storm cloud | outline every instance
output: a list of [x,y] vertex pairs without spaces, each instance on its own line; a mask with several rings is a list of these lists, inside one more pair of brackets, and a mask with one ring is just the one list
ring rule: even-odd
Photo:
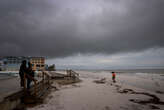
[[85,54],[98,54],[100,53],[109,55],[119,53],[133,52],[137,52],[145,50],[152,48],[164,48],[164,1],[162,0],[81,0],[14,0],[0,0],[0,56],[12,55],[17,56],[23,55],[38,56],[47,56],[56,58],[61,57],[69,56],[80,53]]

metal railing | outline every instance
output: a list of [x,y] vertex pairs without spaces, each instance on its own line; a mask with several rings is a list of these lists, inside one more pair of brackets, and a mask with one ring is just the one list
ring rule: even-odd
[[68,77],[73,77],[74,78],[79,77],[79,74],[72,70],[66,70],[67,74],[65,75]]

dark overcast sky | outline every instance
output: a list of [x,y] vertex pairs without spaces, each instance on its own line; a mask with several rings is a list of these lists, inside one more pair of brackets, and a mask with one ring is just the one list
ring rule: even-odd
[[78,53],[85,54],[100,54],[98,53],[109,55],[118,54],[129,52],[139,52],[144,51],[151,48],[164,48],[164,0],[0,0],[0,56],[12,55],[17,56],[23,55],[38,56],[47,56],[55,58],[71,56]]

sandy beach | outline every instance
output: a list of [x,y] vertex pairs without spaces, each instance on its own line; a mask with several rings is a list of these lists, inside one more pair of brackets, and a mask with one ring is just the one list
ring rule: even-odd
[[[155,109],[164,110],[164,76],[162,73],[158,74],[154,73],[138,73],[140,72],[132,73],[118,73],[116,76],[116,83],[113,83],[111,77],[111,73],[108,71],[76,71],[80,74],[80,78],[83,82],[67,85],[59,86],[58,90],[52,90],[52,91],[47,97],[44,101],[44,103],[31,108],[28,108],[28,110],[150,110]],[[56,84],[55,81],[54,84]]]

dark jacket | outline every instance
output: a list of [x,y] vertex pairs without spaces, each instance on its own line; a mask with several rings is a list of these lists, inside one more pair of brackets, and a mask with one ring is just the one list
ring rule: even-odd
[[27,73],[31,76],[34,77],[34,70],[33,72],[32,68],[28,68],[27,72],[28,71]]
[[23,65],[20,66],[19,74],[20,76],[24,76],[24,72],[25,74],[27,71],[26,65],[21,64]]

